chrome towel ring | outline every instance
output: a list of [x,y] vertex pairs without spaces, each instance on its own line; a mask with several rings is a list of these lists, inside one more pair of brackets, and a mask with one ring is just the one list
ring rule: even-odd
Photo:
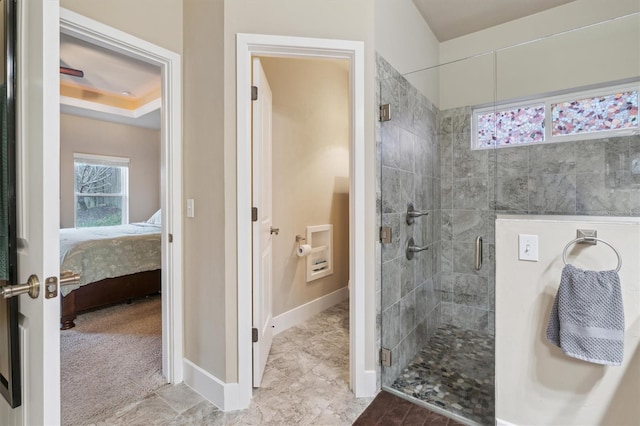
[[565,247],[563,253],[563,261],[566,266],[568,260],[566,259],[567,251],[573,244],[577,243],[594,241],[600,241],[608,246],[614,251],[616,255],[618,260],[618,264],[615,270],[617,273],[621,269],[622,263],[622,259],[618,251],[613,245],[606,241],[596,237],[590,237],[586,238],[582,237],[583,238],[577,238],[569,242]]

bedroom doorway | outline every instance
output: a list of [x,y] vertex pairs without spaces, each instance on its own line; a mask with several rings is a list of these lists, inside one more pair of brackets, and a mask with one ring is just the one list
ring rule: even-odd
[[130,401],[141,398],[165,383],[182,382],[182,264],[181,199],[180,56],[164,49],[62,8],[60,14],[60,199],[61,273],[67,269],[80,274],[80,284],[62,288],[61,374],[62,424],[99,422],[105,415]]

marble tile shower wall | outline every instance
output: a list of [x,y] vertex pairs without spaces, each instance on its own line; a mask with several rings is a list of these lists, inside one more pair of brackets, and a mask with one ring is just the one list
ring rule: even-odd
[[[378,206],[382,226],[392,227],[393,243],[381,245],[380,260],[382,267],[380,280],[379,307],[381,326],[381,346],[392,350],[393,362],[392,367],[382,367],[382,385],[390,385],[437,328],[440,316],[440,221],[440,159],[436,125],[437,109],[378,54],[377,62],[380,104],[391,103],[392,120],[377,125],[379,175]],[[413,260],[406,260],[405,251],[409,237],[414,238],[416,246],[428,246],[428,250],[416,254]],[[413,203],[416,209],[428,211],[428,215],[417,218],[412,226],[406,223],[407,203]]]
[[[439,112],[438,117],[439,140],[441,159],[442,252],[441,297],[441,322],[469,329],[494,332],[494,292],[495,274],[494,225],[495,217],[498,213],[640,216],[640,136],[634,136],[476,151],[471,151],[470,108],[465,107]],[[482,269],[478,272],[473,268],[474,242],[477,236],[483,236],[484,260]]]
[[[470,108],[459,108],[440,112],[438,118],[439,140],[441,157],[442,255],[441,290],[441,322],[468,329],[490,332],[494,331],[494,284],[495,280],[494,243],[494,225],[495,215],[493,207],[492,175],[490,171],[494,161],[492,150],[470,151]],[[475,239],[479,236],[483,238],[483,266],[479,272],[474,269],[474,255]]]

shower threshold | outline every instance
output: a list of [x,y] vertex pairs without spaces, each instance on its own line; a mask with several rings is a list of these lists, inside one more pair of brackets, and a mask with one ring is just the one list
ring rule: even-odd
[[426,407],[467,424],[495,425],[494,394],[494,336],[482,332],[462,329],[451,325],[442,325],[410,362],[387,390],[401,397],[406,397],[413,402],[420,402]]

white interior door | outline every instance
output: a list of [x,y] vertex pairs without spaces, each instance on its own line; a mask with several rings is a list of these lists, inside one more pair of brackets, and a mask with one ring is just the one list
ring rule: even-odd
[[0,425],[41,425],[60,424],[60,352],[59,327],[60,297],[45,298],[44,283],[47,277],[57,277],[59,272],[59,8],[58,0],[18,0],[17,95],[17,204],[18,272],[20,282],[24,283],[32,273],[40,279],[40,295],[34,299],[27,295],[18,296],[20,317],[19,324],[22,377],[22,405],[12,410],[3,399],[0,403]]
[[258,211],[258,216],[253,225],[253,316],[254,338],[257,331],[257,342],[253,342],[253,386],[259,388],[273,339],[272,320],[272,167],[272,93],[259,58],[253,58],[253,84],[258,90],[257,100],[253,101],[253,205]]

